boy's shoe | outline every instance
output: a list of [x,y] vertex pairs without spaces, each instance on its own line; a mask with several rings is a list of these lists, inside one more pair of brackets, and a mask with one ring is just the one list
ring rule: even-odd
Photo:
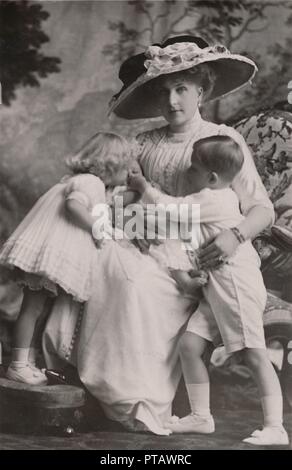
[[9,366],[6,373],[6,378],[15,381],[32,385],[46,385],[48,380],[43,372],[30,364],[24,364],[26,365],[15,367],[12,365]]
[[212,415],[206,416],[197,415],[192,413],[184,417],[179,419],[178,417],[172,417],[170,421],[166,424],[167,428],[171,430],[174,433],[195,433],[210,434],[215,431],[215,426],[214,421]]
[[257,430],[252,433],[251,436],[243,440],[243,442],[253,445],[263,446],[284,445],[289,445],[289,440],[288,435],[286,431],[283,426],[269,426],[264,428],[261,430]]

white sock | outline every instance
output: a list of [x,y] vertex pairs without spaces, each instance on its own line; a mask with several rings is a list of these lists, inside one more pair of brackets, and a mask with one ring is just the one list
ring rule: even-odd
[[186,384],[191,410],[192,413],[202,416],[210,416],[210,385],[208,381],[207,383],[193,384]]
[[281,395],[271,395],[267,396],[262,396],[261,401],[264,417],[264,427],[271,426],[281,426],[283,419],[283,399]]
[[28,348],[12,348],[12,360],[10,365],[13,367],[21,367],[25,366],[28,362],[29,353],[30,349]]

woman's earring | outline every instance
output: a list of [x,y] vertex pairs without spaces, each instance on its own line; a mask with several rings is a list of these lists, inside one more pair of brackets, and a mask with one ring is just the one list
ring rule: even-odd
[[203,91],[200,87],[199,91],[198,104],[199,110],[202,106],[202,93]]

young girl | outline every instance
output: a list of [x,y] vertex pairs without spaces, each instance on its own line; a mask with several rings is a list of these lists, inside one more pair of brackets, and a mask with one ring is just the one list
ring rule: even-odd
[[24,286],[24,296],[19,316],[15,326],[12,348],[12,360],[6,374],[7,378],[21,382],[37,385],[45,384],[47,380],[45,374],[35,366],[37,328],[48,296],[57,296],[59,292],[64,291],[79,302],[86,302],[90,296],[92,287],[91,281],[96,245],[100,246],[100,240],[94,242],[92,228],[96,220],[90,213],[94,206],[106,203],[105,189],[125,184],[131,156],[126,140],[118,135],[100,132],[95,135],[73,156],[66,161],[73,174],[64,178],[41,197],[4,245],[0,254],[0,263],[13,271],[14,277],[20,285]]
[[[254,432],[245,442],[257,445],[285,445],[289,443],[288,436],[282,424],[283,412],[283,404],[281,388],[275,371],[267,355],[262,318],[266,302],[266,291],[260,270],[259,258],[250,241],[246,241],[237,227],[245,217],[240,213],[238,198],[230,186],[235,176],[239,173],[244,161],[244,157],[239,145],[228,136],[213,136],[199,140],[194,144],[191,165],[187,173],[188,188],[186,197],[176,198],[164,194],[149,185],[143,176],[130,175],[130,187],[142,193],[142,201],[147,204],[168,204],[167,211],[177,217],[177,207],[184,205],[192,209],[194,204],[200,205],[200,243],[204,243],[226,229],[232,231],[240,243],[235,253],[228,261],[221,257],[221,268],[210,270],[208,282],[203,289],[204,296],[195,312],[191,317],[180,343],[180,353],[185,381],[191,408],[191,414],[181,419],[177,419],[166,426],[175,433],[213,433],[215,428],[209,402],[209,381],[208,372],[202,359],[203,354],[208,342],[216,342],[221,335],[226,351],[230,353],[241,351],[252,372],[259,389],[264,417],[264,430]],[[168,267],[172,270],[173,276],[185,292],[197,291],[198,279],[192,279],[186,270],[179,269],[186,252],[181,249],[182,243],[177,239],[171,246],[175,253],[169,257]],[[199,220],[192,220],[193,210],[188,210],[189,221],[197,226]],[[207,283],[203,278],[201,283]],[[191,262],[188,269],[192,269]]]

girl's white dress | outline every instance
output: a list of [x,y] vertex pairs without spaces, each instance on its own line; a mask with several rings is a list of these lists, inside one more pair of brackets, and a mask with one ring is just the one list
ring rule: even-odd
[[[168,434],[164,426],[171,413],[172,403],[181,374],[178,352],[178,341],[186,326],[194,307],[190,298],[182,295],[175,282],[153,258],[134,249],[130,244],[108,241],[102,250],[95,264],[95,281],[93,293],[82,314],[77,303],[69,303],[62,297],[58,298],[45,330],[43,345],[48,366],[59,367],[67,362],[75,365],[83,382],[92,395],[97,398],[108,417],[121,422],[130,429],[147,429],[158,434]],[[173,196],[184,196],[184,172],[190,165],[192,146],[195,141],[208,135],[229,134],[241,144],[245,158],[244,165],[234,184],[233,188],[240,200],[242,212],[246,214],[255,204],[270,209],[272,224],[273,208],[254,165],[252,157],[246,145],[237,132],[230,128],[203,121],[198,111],[189,132],[181,134],[171,134],[168,127],[147,132],[139,136],[141,157],[140,162],[147,180],[160,185],[162,190]]]
[[89,174],[79,174],[71,177],[66,177],[59,183],[55,185],[40,198],[4,245],[0,254],[0,263],[14,271],[14,276],[19,283],[27,286],[34,290],[45,288],[50,294],[57,295],[60,291],[60,287],[67,293],[72,295],[75,300],[82,302],[88,300],[92,291],[92,279],[94,254],[98,251],[90,234],[73,223],[66,214],[65,201],[69,199],[75,199],[85,206],[90,212],[96,204],[105,203],[105,188],[103,182],[96,176]]

